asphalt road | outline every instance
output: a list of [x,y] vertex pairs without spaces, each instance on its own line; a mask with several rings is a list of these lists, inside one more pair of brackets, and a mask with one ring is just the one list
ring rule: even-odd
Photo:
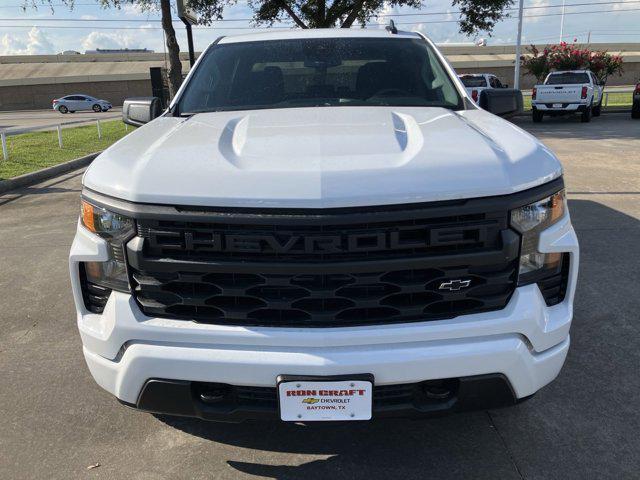
[[513,408],[477,412],[429,420],[314,426],[271,424],[220,424],[181,419],[169,421],[126,409],[95,385],[84,365],[70,292],[66,260],[76,224],[81,173],[77,172],[0,198],[0,479],[225,479],[230,478],[325,479],[625,479],[640,478],[640,373],[639,265],[640,251],[640,123],[624,115],[606,115],[586,125],[575,119],[550,120],[535,126],[525,119],[521,123],[556,151],[565,164],[571,211],[581,244],[582,261],[569,357],[558,379],[527,402]]
[[26,128],[39,127],[51,125],[72,123],[75,126],[94,121],[97,119],[103,120],[117,118],[121,118],[121,107],[116,107],[106,112],[96,113],[92,111],[79,111],[73,114],[69,113],[64,115],[51,109],[43,110],[0,111],[0,130],[8,129],[13,130]]

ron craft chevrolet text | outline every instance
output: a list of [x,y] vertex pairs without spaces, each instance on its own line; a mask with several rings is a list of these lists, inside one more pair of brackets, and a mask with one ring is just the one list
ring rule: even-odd
[[477,105],[435,45],[423,35],[390,30],[302,30],[219,38],[202,54],[167,110],[161,112],[157,98],[128,99],[122,108],[125,122],[142,126],[100,154],[84,174],[80,217],[69,260],[78,323],[86,362],[96,382],[127,406],[150,412],[228,421],[263,419],[302,422],[427,415],[512,405],[533,395],[557,376],[567,355],[578,266],[578,242],[567,210],[561,165],[555,155],[535,138],[501,117],[522,109],[522,93],[507,88],[483,91]]

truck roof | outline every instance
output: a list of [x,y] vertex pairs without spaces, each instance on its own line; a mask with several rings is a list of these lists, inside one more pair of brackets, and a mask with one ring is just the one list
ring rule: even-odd
[[244,34],[224,37],[217,43],[224,44],[259,41],[298,39],[323,38],[421,38],[420,34],[413,32],[400,31],[396,34],[392,34],[384,29],[379,29],[334,28],[330,29],[284,29],[277,31]]
[[589,70],[581,69],[583,70],[561,70],[550,72],[549,75],[561,74],[568,73],[587,73],[591,71]]

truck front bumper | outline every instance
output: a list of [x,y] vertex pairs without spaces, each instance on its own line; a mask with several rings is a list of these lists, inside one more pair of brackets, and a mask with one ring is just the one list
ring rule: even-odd
[[[199,416],[214,419],[226,418],[234,420],[255,417],[240,404],[227,404],[221,409],[202,408],[196,388],[206,384],[225,385],[230,388],[251,387],[265,395],[272,395],[278,375],[322,376],[372,374],[376,387],[412,385],[417,389],[422,382],[444,378],[456,383],[455,395],[436,407],[436,411],[472,405],[486,407],[511,403],[530,396],[557,376],[567,355],[578,264],[578,242],[567,214],[564,219],[545,231],[540,237],[539,250],[543,252],[569,252],[571,257],[568,284],[564,301],[548,308],[536,284],[517,288],[505,309],[444,320],[385,325],[333,328],[283,328],[223,326],[144,316],[131,295],[113,291],[102,314],[89,313],[84,306],[78,275],[79,261],[106,260],[106,250],[101,239],[79,226],[70,255],[71,274],[85,359],[96,382],[124,403],[151,411]],[[502,391],[490,403],[479,401],[477,396]],[[176,404],[156,403],[152,398],[173,398]],[[413,402],[411,410],[424,413],[433,412]],[[494,386],[497,379],[508,388]],[[405,405],[395,409],[399,412],[407,409]],[[383,415],[374,408],[374,417]],[[273,406],[268,415],[277,411]]]

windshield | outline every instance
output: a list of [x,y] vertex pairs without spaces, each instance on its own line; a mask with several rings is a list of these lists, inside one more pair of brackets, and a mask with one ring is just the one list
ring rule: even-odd
[[328,39],[282,40],[220,44],[208,50],[188,84],[178,104],[179,114],[213,111],[321,106],[436,106],[454,109],[462,108],[462,100],[448,75],[431,48],[421,39],[332,38]]
[[567,72],[565,73],[551,74],[547,79],[546,84],[549,85],[576,84],[584,84],[589,83],[589,78],[587,73],[575,73]]
[[487,87],[487,82],[483,76],[476,76],[464,75],[459,77],[463,83],[465,87]]

